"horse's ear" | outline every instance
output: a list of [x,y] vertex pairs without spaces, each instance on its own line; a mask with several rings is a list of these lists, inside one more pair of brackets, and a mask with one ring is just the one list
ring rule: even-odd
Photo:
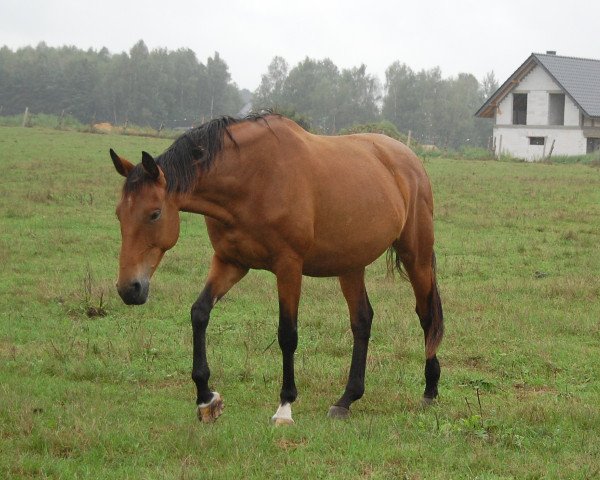
[[142,164],[144,169],[150,177],[154,180],[158,180],[159,176],[160,176],[160,172],[159,168],[154,159],[148,152],[142,151]]
[[130,172],[135,166],[127,160],[118,156],[115,151],[111,147],[110,151],[110,155],[116,170],[120,174],[126,178]]

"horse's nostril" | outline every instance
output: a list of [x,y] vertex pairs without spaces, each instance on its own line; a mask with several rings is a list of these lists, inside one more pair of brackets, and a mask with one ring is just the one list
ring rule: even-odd
[[149,286],[148,279],[143,279],[126,282],[121,288],[117,287],[118,292],[125,304],[132,305],[140,305],[146,302],[148,294]]

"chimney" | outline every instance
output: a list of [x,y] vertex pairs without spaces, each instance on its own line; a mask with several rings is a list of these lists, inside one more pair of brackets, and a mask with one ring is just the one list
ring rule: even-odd
[[545,54],[550,55],[556,55],[557,52],[552,50],[549,50],[545,52],[547,53]]

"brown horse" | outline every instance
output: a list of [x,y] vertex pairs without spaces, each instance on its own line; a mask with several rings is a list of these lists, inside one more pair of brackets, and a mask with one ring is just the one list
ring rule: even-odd
[[290,407],[297,395],[294,377],[294,353],[297,346],[297,316],[303,276],[337,276],[348,305],[354,342],[348,382],[342,397],[329,409],[329,417],[348,417],[351,403],[363,396],[366,358],[373,314],[364,283],[364,268],[388,250],[397,269],[404,266],[416,298],[416,311],[425,335],[425,403],[436,397],[440,370],[436,355],[443,333],[442,307],[436,284],[433,225],[433,203],[430,183],[419,159],[403,144],[385,136],[370,134],[330,137],[312,135],[292,121],[278,115],[264,114],[239,119],[218,118],[184,134],[156,159],[144,151],[137,167],[110,150],[115,169],[127,179],[116,212],[120,221],[122,241],[117,289],[125,304],[142,304],[148,299],[149,281],[164,253],[176,244],[179,234],[179,211],[203,214],[214,253],[204,289],[192,307],[193,347],[192,377],[197,387],[198,416],[203,422],[213,421],[221,414],[223,403],[219,394],[210,390],[205,335],[212,307],[251,269],[269,270],[276,276],[279,300],[278,339],[283,359],[283,378],[279,407],[271,420],[277,424],[293,423]]

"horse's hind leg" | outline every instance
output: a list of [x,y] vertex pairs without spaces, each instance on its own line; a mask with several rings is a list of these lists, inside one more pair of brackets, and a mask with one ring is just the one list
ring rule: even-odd
[[332,418],[347,418],[350,413],[350,405],[355,401],[361,398],[364,392],[364,386],[367,352],[373,315],[373,311],[368,298],[364,282],[364,269],[357,272],[339,277],[340,284],[349,309],[352,331],[354,340],[352,357],[348,381],[343,395],[329,411],[328,416]]
[[443,335],[443,314],[441,302],[437,287],[435,267],[435,255],[432,248],[425,243],[413,250],[406,250],[401,247],[395,248],[399,254],[412,285],[416,300],[416,312],[418,316],[424,333],[425,347],[425,378],[426,384],[423,399],[424,403],[430,403],[438,394],[438,382],[440,375],[440,366],[436,354]]

